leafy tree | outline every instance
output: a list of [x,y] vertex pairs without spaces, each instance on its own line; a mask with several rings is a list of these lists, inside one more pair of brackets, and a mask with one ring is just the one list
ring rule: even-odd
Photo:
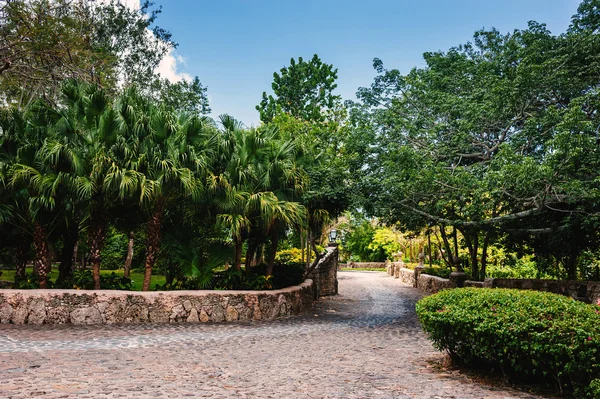
[[156,73],[156,69],[163,58],[177,46],[169,32],[155,25],[162,8],[154,8],[152,1],[143,1],[139,9],[130,8],[116,0],[107,2],[59,0],[55,1],[39,0],[2,0],[0,4],[0,86],[3,91],[3,100],[23,110],[36,99],[41,98],[54,105],[60,95],[61,83],[69,78],[98,85],[108,92],[113,94],[130,85],[136,85],[155,100],[164,102],[174,109],[205,113],[209,112],[206,90],[196,77],[191,81],[171,83]]
[[336,87],[337,71],[332,65],[323,63],[316,53],[310,61],[305,61],[300,56],[297,62],[293,57],[290,61],[290,66],[282,68],[279,73],[275,72],[273,76],[272,90],[275,96],[263,93],[262,102],[255,107],[259,111],[261,120],[266,123],[272,121],[278,110],[288,113],[297,118],[309,121],[321,121],[325,120],[324,111],[336,109],[341,98],[333,93]]
[[[360,104],[354,104],[351,111],[354,138],[348,140],[361,154],[366,163],[353,165],[362,178],[360,182],[364,208],[388,222],[401,222],[405,229],[420,230],[430,224],[437,224],[443,237],[455,228],[459,230],[469,253],[469,262],[473,276],[484,278],[487,249],[494,240],[507,235],[514,240],[526,240],[533,244],[548,241],[548,237],[563,237],[565,242],[583,226],[583,230],[594,229],[597,224],[596,172],[599,159],[596,135],[599,119],[596,81],[600,43],[592,22],[597,8],[594,2],[584,2],[569,31],[562,36],[554,36],[541,24],[530,22],[528,29],[502,34],[493,29],[476,32],[473,41],[445,52],[425,53],[426,66],[402,75],[399,71],[385,69],[381,61],[375,58],[374,66],[379,73],[371,87],[359,89]],[[582,250],[595,246],[595,238],[589,235],[572,244],[568,255],[560,254],[556,245],[551,256],[564,260],[570,279],[576,276],[576,259]],[[444,237],[448,249],[449,237]]]

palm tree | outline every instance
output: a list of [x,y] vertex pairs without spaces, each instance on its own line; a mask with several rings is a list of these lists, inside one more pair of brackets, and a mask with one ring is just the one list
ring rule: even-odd
[[71,153],[63,154],[59,157],[53,159],[49,152],[49,144],[54,133],[48,122],[48,108],[43,103],[38,103],[21,119],[13,119],[12,123],[13,129],[9,131],[9,136],[20,145],[13,157],[9,172],[10,180],[10,186],[27,197],[27,206],[19,217],[30,226],[33,234],[33,243],[36,254],[34,265],[40,284],[40,288],[47,288],[47,276],[51,269],[50,234],[62,216],[62,207],[68,191],[72,186],[72,175],[80,166],[79,159]]
[[[62,99],[66,106],[60,109],[47,109],[47,120],[51,124],[54,134],[47,139],[44,148],[46,157],[53,166],[57,167],[68,160],[77,165],[72,171],[73,186],[69,196],[72,209],[76,210],[81,204],[85,204],[84,208],[94,283],[94,289],[100,289],[100,277],[101,255],[105,242],[109,211],[116,201],[125,195],[115,180],[115,175],[122,176],[122,168],[117,158],[113,156],[113,149],[120,136],[121,126],[119,122],[118,115],[112,107],[109,97],[100,89],[95,86],[72,81],[64,83],[62,90]],[[71,240],[63,239],[65,245],[64,252],[71,255],[78,240],[66,235]],[[76,226],[70,227],[76,231]]]
[[294,195],[300,194],[302,186],[302,176],[299,169],[295,167],[295,149],[291,141],[285,142],[279,139],[277,128],[269,127],[261,129],[244,129],[239,122],[229,116],[221,116],[223,146],[228,152],[226,156],[228,160],[216,181],[215,187],[220,193],[218,204],[221,210],[218,219],[229,231],[234,245],[234,266],[240,271],[243,240],[249,239],[248,249],[246,257],[246,269],[249,270],[258,247],[262,245],[270,238],[271,243],[267,258],[268,274],[272,273],[280,233],[287,226],[300,224],[304,218],[304,208],[298,203],[291,201]]
[[146,253],[143,291],[149,290],[152,271],[159,253],[162,229],[169,206],[185,197],[198,198],[203,188],[203,177],[207,172],[216,141],[214,129],[207,118],[190,115],[176,115],[174,111],[164,108],[153,106],[138,99],[139,118],[130,118],[131,111],[122,114],[127,116],[128,129],[134,142],[127,156],[127,163],[138,176],[136,181],[141,209],[147,214],[146,227]]

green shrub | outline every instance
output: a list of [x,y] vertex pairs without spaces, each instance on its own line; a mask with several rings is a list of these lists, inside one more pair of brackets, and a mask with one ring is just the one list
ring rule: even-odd
[[600,379],[594,379],[586,389],[585,387],[584,394],[582,395],[578,395],[578,397],[581,396],[586,398],[587,399],[596,399],[600,398]]
[[305,265],[300,262],[288,262],[290,263],[282,264],[278,263],[274,265],[273,274],[273,279],[272,284],[275,289],[283,288],[297,285],[302,284],[305,270]]
[[132,280],[126,277],[118,275],[113,271],[110,276],[104,275],[100,275],[100,284],[102,289],[111,290],[132,290]]
[[591,384],[592,380],[600,377],[600,308],[579,302],[567,297],[549,293],[518,290],[465,288],[444,291],[421,300],[417,305],[417,314],[436,349],[447,351],[455,360],[469,364],[479,364],[501,368],[507,377],[533,379],[556,384],[560,390],[595,389]]
[[300,263],[302,260],[302,251],[297,248],[288,249],[277,251],[275,259],[277,263],[291,263],[289,262]]

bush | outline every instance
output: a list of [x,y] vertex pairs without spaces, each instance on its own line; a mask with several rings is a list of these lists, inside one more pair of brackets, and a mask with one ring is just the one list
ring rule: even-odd
[[588,399],[596,399],[600,398],[600,379],[594,379],[590,384],[585,390],[584,393],[584,397]]
[[272,283],[274,288],[278,289],[297,285],[302,284],[305,270],[305,265],[300,262],[289,262],[291,263],[283,264],[277,263],[273,270],[273,281]]
[[275,258],[276,262],[285,264],[286,263],[300,263],[302,260],[302,253],[300,249],[296,248],[287,249],[283,250],[277,252]]
[[417,314],[436,349],[447,351],[453,359],[469,365],[475,364],[501,368],[507,377],[531,379],[556,384],[560,390],[595,390],[592,380],[600,377],[600,308],[582,303],[560,295],[542,292],[496,289],[464,288],[444,291],[421,300],[417,305]]

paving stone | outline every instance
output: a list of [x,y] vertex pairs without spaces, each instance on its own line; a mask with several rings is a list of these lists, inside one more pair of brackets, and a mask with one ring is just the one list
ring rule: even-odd
[[[446,399],[538,399],[542,397],[504,387],[486,386],[456,372],[441,372],[430,366],[432,362],[442,362],[443,355],[434,350],[421,329],[414,310],[415,303],[423,295],[418,291],[379,272],[340,272],[338,276],[340,295],[319,300],[313,311],[304,315],[268,321],[253,321],[168,324],[156,323],[121,325],[0,325],[0,398],[14,399],[35,397],[48,399],[63,398],[247,398],[306,399],[313,398]],[[203,321],[241,318],[231,300],[225,308],[220,305],[205,309],[184,302],[179,318],[189,309],[189,316]],[[91,310],[75,316],[84,322],[86,317],[94,317]],[[271,308],[262,308],[257,297],[255,311],[272,312]],[[150,312],[150,320],[160,317]]]

